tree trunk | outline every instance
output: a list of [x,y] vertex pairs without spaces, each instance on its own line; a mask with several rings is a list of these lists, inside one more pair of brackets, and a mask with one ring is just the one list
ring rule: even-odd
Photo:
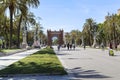
[[82,42],[81,46],[84,46],[84,37],[82,35]]
[[96,48],[96,36],[94,36],[94,37],[93,41],[94,39],[92,47]]
[[12,22],[13,18],[13,12],[11,8],[9,8],[10,10],[10,37],[9,48],[13,47],[12,46],[12,36],[13,24],[13,20]]
[[22,16],[21,14],[20,19],[17,29],[17,48],[20,48],[20,28],[22,20]]
[[89,31],[90,36],[89,34],[89,45],[91,48],[91,33]]
[[10,31],[7,31],[6,22],[6,18],[8,17],[5,17],[4,22],[5,31],[6,41],[5,39],[6,43],[5,47],[6,46],[5,48],[8,48],[9,41],[8,36],[8,32]]

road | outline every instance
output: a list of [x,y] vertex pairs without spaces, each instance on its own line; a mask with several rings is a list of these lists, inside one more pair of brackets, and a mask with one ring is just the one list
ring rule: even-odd
[[100,80],[98,79],[103,80],[120,80],[120,51],[114,51],[115,55],[116,56],[109,56],[108,54],[108,50],[104,50],[104,51],[100,49],[86,48],[85,50],[82,48],[78,48],[77,46],[76,50],[68,50],[65,48],[61,48],[61,49],[59,52],[55,46],[54,48],[56,52],[58,57],[62,63],[69,74],[70,79],[73,80]]

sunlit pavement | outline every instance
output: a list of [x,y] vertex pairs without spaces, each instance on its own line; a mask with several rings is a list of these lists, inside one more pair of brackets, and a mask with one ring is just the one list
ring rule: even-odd
[[69,74],[70,79],[73,80],[120,80],[120,51],[114,51],[115,55],[116,56],[109,56],[108,51],[109,50],[104,50],[104,51],[100,49],[86,48],[85,50],[82,48],[78,48],[77,46],[76,50],[68,50],[65,48],[61,48],[61,49],[59,52],[55,46],[54,49],[55,49],[58,56],[65,68]]

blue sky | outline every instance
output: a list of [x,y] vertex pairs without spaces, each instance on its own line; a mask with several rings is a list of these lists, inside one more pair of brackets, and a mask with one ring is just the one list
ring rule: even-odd
[[81,31],[82,31],[83,27],[83,23],[84,24],[86,19],[91,18],[92,18],[98,23],[103,22],[108,12],[111,14],[113,13],[117,13],[117,11],[120,7],[120,0],[40,0],[41,3],[40,4],[39,8],[35,9],[32,9],[32,10],[34,13],[36,17],[40,17],[43,19],[39,20],[44,28],[45,33],[47,29],[56,30],[62,29],[66,32],[70,32],[72,30],[77,30],[77,29]]

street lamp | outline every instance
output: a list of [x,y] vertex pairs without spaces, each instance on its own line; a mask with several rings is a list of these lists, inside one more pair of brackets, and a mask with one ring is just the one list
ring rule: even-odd
[[23,23],[23,37],[22,48],[26,48],[28,46],[26,38],[27,38],[27,31],[26,22],[25,21],[21,23]]

